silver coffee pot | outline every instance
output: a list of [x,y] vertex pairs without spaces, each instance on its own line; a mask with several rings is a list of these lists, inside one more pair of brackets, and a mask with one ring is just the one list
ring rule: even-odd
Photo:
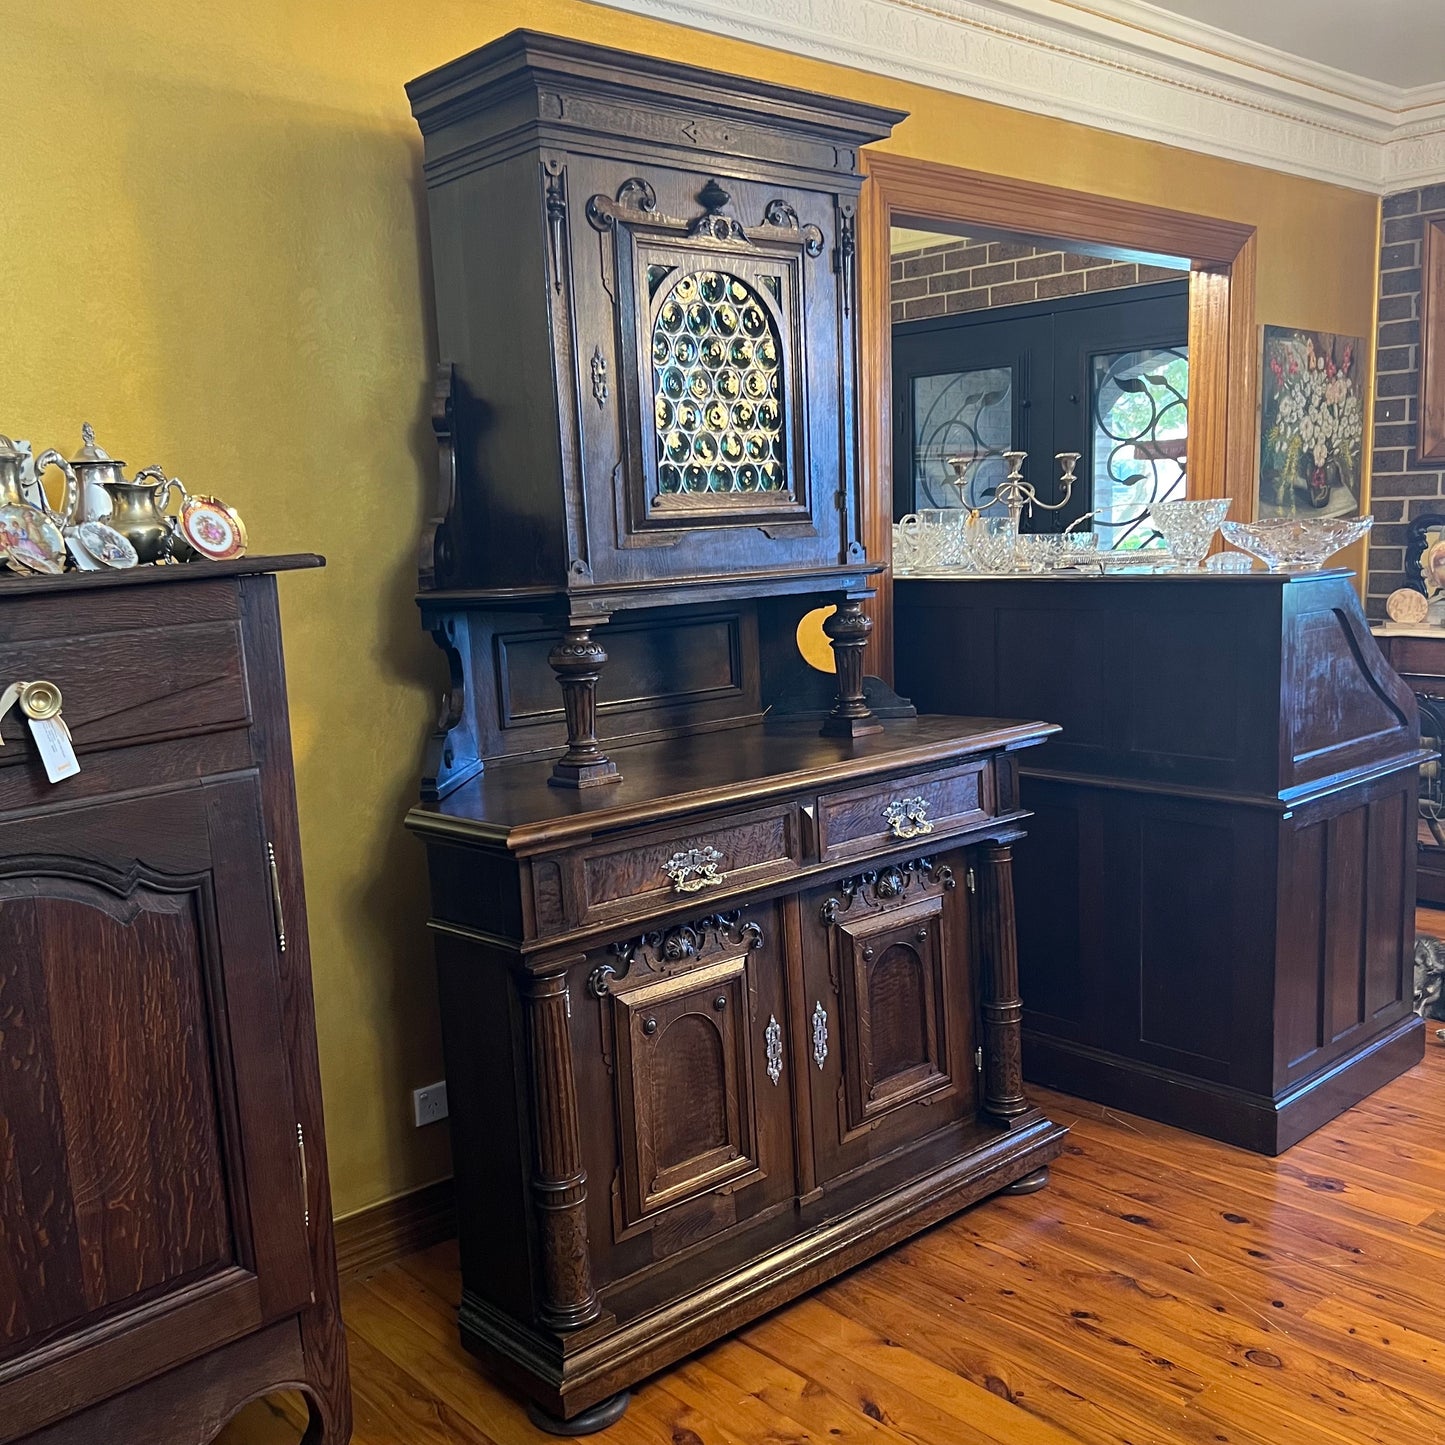
[[[58,454],[49,450],[34,460],[35,492],[39,496],[40,508],[57,526],[65,527],[75,521],[79,503],[79,489],[76,475]],[[26,456],[7,435],[0,434],[0,506],[34,505],[26,495],[22,480]],[[50,508],[40,481],[41,473],[50,465],[57,465],[66,478],[63,508],[59,512]]]

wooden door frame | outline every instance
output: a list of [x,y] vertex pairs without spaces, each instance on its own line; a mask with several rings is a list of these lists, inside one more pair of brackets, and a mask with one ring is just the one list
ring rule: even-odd
[[892,329],[890,283],[890,231],[897,218],[915,224],[936,221],[1045,236],[1050,239],[1149,255],[1187,258],[1190,265],[1189,320],[1190,379],[1188,409],[1190,494],[1199,497],[1232,497],[1237,518],[1252,519],[1258,364],[1255,309],[1256,233],[1254,226],[879,152],[863,151],[866,179],[859,205],[860,339],[859,420],[862,472],[861,534],[869,559],[887,564],[869,608],[874,621],[867,662],[869,671],[891,680],[893,668],[891,546],[892,534]]

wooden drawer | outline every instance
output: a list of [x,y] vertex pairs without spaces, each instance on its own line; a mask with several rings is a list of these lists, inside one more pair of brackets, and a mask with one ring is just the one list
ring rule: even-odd
[[594,843],[562,862],[564,876],[570,874],[572,896],[570,913],[577,924],[694,898],[701,904],[724,889],[730,892],[794,873],[801,864],[801,848],[797,805],[789,803],[709,822]]
[[[43,635],[24,635],[40,629],[13,627],[0,640],[0,690],[17,680],[49,680],[61,688],[64,715],[78,753],[181,737],[249,723],[250,716],[239,619],[221,616],[181,624],[127,625],[57,598],[46,609],[31,605],[32,621],[47,623]],[[23,715],[15,707],[4,722],[0,765],[31,760],[34,751],[28,745],[10,746],[29,737]],[[234,598],[227,590],[219,595],[234,608]]]
[[1413,678],[1431,684],[1421,690],[1433,691],[1445,691],[1445,631],[1440,639],[1399,636],[1390,636],[1378,639],[1385,646],[1386,656],[1396,671],[1409,680]]
[[819,796],[817,814],[820,857],[825,862],[866,854],[895,842],[956,833],[994,814],[993,774],[988,760],[977,760],[961,766],[911,775],[859,788]]

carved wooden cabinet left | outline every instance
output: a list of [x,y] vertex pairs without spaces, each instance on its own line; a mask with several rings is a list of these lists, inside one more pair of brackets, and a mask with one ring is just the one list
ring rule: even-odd
[[5,682],[43,678],[57,685],[82,771],[50,786],[18,713],[6,720],[0,766],[0,1281],[0,1441],[156,1440],[203,1445],[248,1398],[304,1380],[319,1445],[339,1445],[350,1434],[345,1362],[339,1327],[274,582],[269,576],[212,574],[192,580],[169,571],[116,584],[0,582],[0,672]]

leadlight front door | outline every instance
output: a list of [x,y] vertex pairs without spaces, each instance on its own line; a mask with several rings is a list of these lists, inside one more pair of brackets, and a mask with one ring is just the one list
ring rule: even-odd
[[[894,517],[922,508],[989,505],[1005,469],[1001,453],[1012,448],[1030,453],[1023,472],[1045,502],[1059,500],[1057,451],[1080,452],[1079,479],[1068,507],[1024,518],[1026,530],[1059,530],[1086,516],[1106,549],[1158,545],[1147,517],[1152,504],[1184,494],[1187,459],[1187,283],[1183,281],[896,326],[894,330]],[[965,457],[966,503],[947,459]]]

